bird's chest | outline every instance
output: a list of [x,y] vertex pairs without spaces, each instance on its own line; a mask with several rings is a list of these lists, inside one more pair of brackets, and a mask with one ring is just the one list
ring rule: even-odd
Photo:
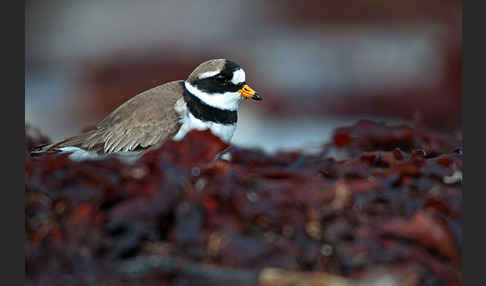
[[217,136],[226,142],[230,141],[233,135],[236,128],[236,124],[223,124],[207,121],[203,121],[193,116],[189,111],[186,105],[183,101],[178,101],[174,107],[178,115],[179,113],[181,126],[179,130],[173,138],[175,140],[181,140],[189,131],[194,130],[204,130],[208,129],[216,136]]

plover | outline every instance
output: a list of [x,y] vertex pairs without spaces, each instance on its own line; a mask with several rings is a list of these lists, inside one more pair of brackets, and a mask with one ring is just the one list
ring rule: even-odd
[[251,99],[259,101],[263,98],[246,84],[246,75],[244,70],[235,62],[225,59],[212,59],[201,64],[184,80],[174,81],[163,84],[138,94],[122,104],[96,125],[92,130],[67,138],[55,143],[36,147],[31,154],[47,152],[71,153],[68,158],[78,160],[102,158],[110,154],[127,155],[133,155],[137,157],[151,147],[157,146],[169,139],[180,140],[192,129],[201,130],[209,129],[216,136],[226,142],[230,141],[235,131],[237,122],[237,112],[239,104],[242,99]]

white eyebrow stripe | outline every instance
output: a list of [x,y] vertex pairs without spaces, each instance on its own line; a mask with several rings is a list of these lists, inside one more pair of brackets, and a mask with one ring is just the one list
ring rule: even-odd
[[233,72],[233,76],[232,80],[231,80],[233,84],[237,85],[245,82],[246,80],[246,76],[244,71],[241,68]]
[[211,77],[219,73],[221,71],[210,71],[203,73],[198,76],[199,79],[203,79]]

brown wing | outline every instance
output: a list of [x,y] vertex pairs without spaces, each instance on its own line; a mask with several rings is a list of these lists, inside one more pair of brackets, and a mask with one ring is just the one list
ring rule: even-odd
[[42,147],[39,151],[53,151],[63,147],[71,146],[98,153],[124,152],[142,148],[146,148],[172,137],[180,129],[179,117],[174,108],[176,101],[182,97],[183,89],[181,85],[181,81],[174,81],[151,89],[137,95],[121,105],[104,119],[96,125],[95,129],[82,134],[65,139],[57,143]]

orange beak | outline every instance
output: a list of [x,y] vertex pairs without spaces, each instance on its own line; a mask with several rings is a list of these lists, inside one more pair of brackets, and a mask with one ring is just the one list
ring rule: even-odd
[[237,92],[240,92],[241,96],[245,97],[243,98],[252,99],[258,101],[262,100],[262,98],[260,95],[247,85],[246,84]]

